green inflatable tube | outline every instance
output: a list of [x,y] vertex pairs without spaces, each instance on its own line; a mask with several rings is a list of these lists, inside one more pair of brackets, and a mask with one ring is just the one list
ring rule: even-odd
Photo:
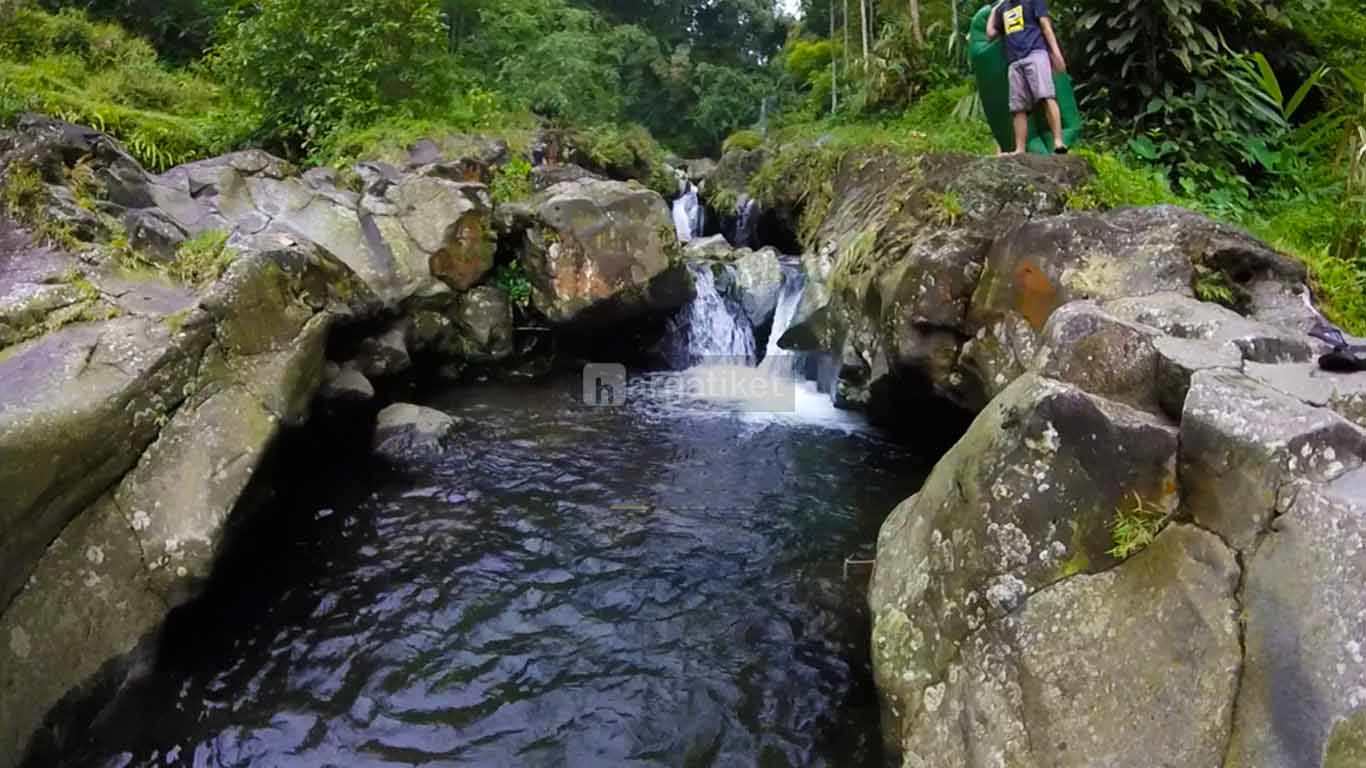
[[[974,16],[970,29],[969,52],[987,122],[999,146],[1007,151],[1015,146],[1012,117],[1009,107],[1008,67],[1001,40],[988,40],[986,32],[992,6],[985,6]],[[1076,147],[1082,135],[1082,120],[1077,104],[1070,74],[1054,73],[1055,90],[1062,119],[1064,142],[1070,147]],[[1031,117],[1027,148],[1029,152],[1039,154],[1052,154],[1052,138],[1043,109],[1039,106]]]

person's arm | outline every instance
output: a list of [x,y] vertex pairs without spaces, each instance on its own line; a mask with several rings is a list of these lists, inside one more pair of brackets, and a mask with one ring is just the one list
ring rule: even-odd
[[986,30],[987,40],[995,40],[999,35],[999,29],[998,20],[1003,0],[992,8]]
[[1039,23],[1050,52],[1052,66],[1055,72],[1063,73],[1067,71],[1066,61],[1055,34],[1050,17],[1044,15],[1039,18]]

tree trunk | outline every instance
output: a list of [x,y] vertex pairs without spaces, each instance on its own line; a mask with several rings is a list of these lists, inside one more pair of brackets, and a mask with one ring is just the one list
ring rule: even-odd
[[859,0],[860,4],[860,14],[863,56],[865,64],[869,56],[869,0]]
[[844,48],[843,52],[846,76],[849,71],[850,51],[850,34],[848,26],[849,8],[849,0],[843,0],[843,14],[842,19],[843,23],[844,43]]
[[921,21],[920,4],[919,0],[909,0],[909,8],[912,34],[914,42],[919,46],[923,46],[925,42],[921,26]]
[[[831,110],[833,116],[838,110],[838,57],[832,55],[831,68],[832,79]],[[836,7],[833,1],[830,5],[830,37],[833,43],[836,34],[835,15]]]
[[952,24],[952,29],[954,50],[956,51],[962,42],[961,38],[959,16],[958,0],[950,0]]

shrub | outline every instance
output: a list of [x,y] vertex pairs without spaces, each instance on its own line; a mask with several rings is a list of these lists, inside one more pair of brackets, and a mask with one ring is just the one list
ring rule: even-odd
[[757,131],[749,130],[741,130],[730,135],[723,144],[722,150],[726,153],[734,151],[751,151],[760,148],[763,144],[763,137]]
[[1077,153],[1086,158],[1094,170],[1094,176],[1084,185],[1070,194],[1067,203],[1069,209],[1107,209],[1129,206],[1145,206],[1180,203],[1179,198],[1172,192],[1164,174],[1150,168],[1138,167],[1126,163],[1113,153],[1082,149]]
[[568,158],[617,179],[638,179],[663,196],[671,196],[677,193],[677,180],[668,170],[664,161],[664,151],[644,127],[633,124],[623,125],[601,124],[574,131],[567,140],[576,153]]
[[310,157],[313,162],[343,168],[363,159],[402,163],[413,144],[422,139],[431,139],[442,145],[450,137],[472,133],[505,139],[514,151],[527,151],[535,122],[528,113],[515,111],[506,106],[499,95],[476,88],[455,93],[439,106],[407,104],[407,113],[388,116],[373,122],[342,126],[314,145]]
[[251,95],[262,117],[263,135],[288,147],[314,148],[340,125],[366,125],[384,116],[387,108],[432,93],[447,35],[436,0],[265,0],[224,20],[221,40],[212,53],[212,65],[230,87]]
[[531,284],[520,262],[515,260],[499,267],[494,276],[494,284],[504,292],[514,307],[524,311],[530,306],[531,296]]
[[150,46],[113,25],[91,22],[81,13],[70,9],[54,15],[28,6],[17,9],[14,23],[0,26],[0,122],[11,122],[20,111],[37,111],[102,130],[122,140],[132,154],[153,170],[225,151],[246,138],[255,119],[230,101],[219,87],[199,76],[163,68]]
[[495,171],[490,188],[490,193],[495,203],[509,202],[530,197],[533,192],[531,180],[532,167],[529,161],[520,156],[515,156]]
[[800,210],[799,235],[804,245],[812,245],[818,228],[829,210],[833,197],[832,180],[844,150],[813,143],[793,143],[782,145],[768,155],[749,183],[749,194],[766,208],[786,207],[795,211]]

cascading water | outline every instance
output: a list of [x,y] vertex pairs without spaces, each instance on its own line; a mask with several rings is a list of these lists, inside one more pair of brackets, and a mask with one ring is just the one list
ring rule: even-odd
[[734,236],[732,240],[736,248],[755,248],[758,242],[759,206],[757,202],[746,195],[741,195],[736,206],[736,219]]
[[799,265],[783,263],[783,282],[765,354],[759,368],[766,374],[781,378],[800,377],[805,367],[805,354],[785,350],[779,346],[779,340],[790,328],[800,304],[806,284],[806,277]]
[[[722,295],[717,285],[712,265],[695,263],[687,265],[696,289],[696,298],[670,321],[666,357],[674,369],[683,369],[712,362],[724,361],[728,364],[752,365],[756,358],[756,346],[753,331],[738,303]],[[728,264],[717,268],[725,270],[733,270]]]
[[672,208],[672,215],[679,241],[685,243],[701,236],[704,229],[704,220],[705,212],[700,200],[699,193],[696,187],[684,174],[679,173],[680,195],[674,202]]
[[765,423],[772,420],[817,423],[844,430],[862,428],[857,417],[835,408],[831,397],[816,383],[830,366],[829,355],[784,350],[777,344],[794,322],[807,282],[799,263],[785,262],[782,267],[783,281],[765,355],[756,366],[754,331],[738,302],[728,297],[723,285],[719,287],[714,269],[733,279],[735,269],[729,265],[689,264],[696,287],[696,299],[671,320],[663,351],[677,379],[672,385],[686,393],[689,399],[707,401]]

